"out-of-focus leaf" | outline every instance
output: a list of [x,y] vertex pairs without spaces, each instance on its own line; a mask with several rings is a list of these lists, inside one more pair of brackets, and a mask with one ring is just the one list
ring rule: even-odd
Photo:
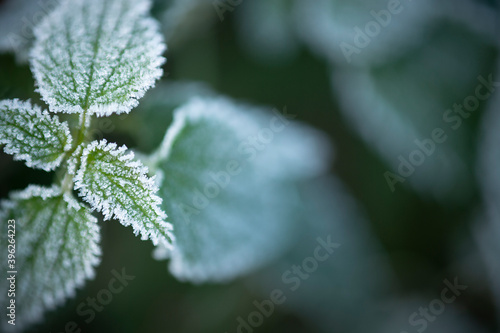
[[[309,45],[311,49],[331,62],[343,65],[364,65],[374,63],[382,63],[398,57],[407,52],[408,49],[422,43],[429,25],[441,10],[442,4],[430,1],[413,1],[361,0],[353,1],[331,0],[320,0],[312,2],[305,0],[297,0],[294,9],[298,32],[302,40]],[[396,4],[389,7],[389,3]]]
[[[280,289],[286,298],[285,302],[279,306],[292,311],[307,321],[320,332],[354,332],[360,323],[362,317],[387,296],[396,283],[391,269],[357,202],[349,195],[341,182],[334,177],[321,177],[315,180],[307,182],[300,187],[301,198],[300,235],[287,254],[256,275],[251,285],[267,298],[273,289]],[[328,243],[338,244],[334,247],[323,246]]]
[[[344,115],[358,133],[389,165],[391,174],[380,175],[386,178],[389,190],[394,190],[404,182],[408,182],[422,194],[429,194],[438,199],[447,201],[463,199],[471,194],[471,168],[468,156],[471,145],[467,137],[474,125],[474,119],[484,103],[484,99],[476,97],[479,85],[481,96],[490,95],[491,88],[488,83],[496,51],[494,47],[484,43],[468,30],[455,25],[445,25],[437,29],[426,45],[393,63],[364,69],[340,69],[334,72],[332,81]],[[468,104],[458,111],[459,105]]]
[[293,182],[316,174],[324,170],[326,165],[324,157],[327,152],[327,146],[322,136],[307,127],[297,125],[280,113],[266,113],[262,109],[236,104],[226,99],[195,99],[176,110],[173,123],[167,133],[160,149],[152,156],[149,164],[156,165],[162,176],[160,190],[164,208],[168,211],[173,224],[176,240],[173,251],[157,249],[154,256],[159,259],[171,257],[170,270],[177,278],[195,282],[224,281],[253,270],[271,260],[283,251],[294,233],[298,200]]

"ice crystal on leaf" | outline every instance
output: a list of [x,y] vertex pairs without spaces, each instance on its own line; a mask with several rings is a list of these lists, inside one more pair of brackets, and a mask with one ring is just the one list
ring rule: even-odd
[[[162,74],[164,44],[155,21],[148,15],[150,0],[112,0],[108,1],[88,0],[64,0],[34,28],[35,39],[30,58],[32,71],[42,97],[52,112],[79,113],[79,126],[71,134],[68,124],[29,102],[14,100],[0,101],[0,144],[5,145],[4,150],[18,160],[24,160],[29,167],[51,171],[61,166],[59,184],[48,188],[31,185],[24,191],[11,194],[9,199],[0,203],[0,226],[6,227],[0,234],[0,245],[6,259],[8,246],[16,243],[15,267],[5,267],[7,260],[0,264],[3,271],[19,271],[16,283],[16,327],[6,325],[5,318],[0,321],[7,329],[19,330],[40,319],[46,310],[53,308],[74,294],[75,288],[94,275],[94,268],[99,262],[100,251],[98,221],[91,213],[93,209],[103,213],[105,219],[116,218],[124,225],[132,225],[136,234],[168,248],[173,240],[171,224],[165,221],[166,215],[160,208],[161,200],[155,193],[157,189],[153,179],[147,176],[147,169],[122,147],[104,140],[89,143],[92,116],[107,116],[113,113],[129,112],[143,95]],[[91,208],[73,198],[73,187],[90,204]],[[15,236],[8,234],[8,219],[16,220]],[[6,296],[10,280],[3,279],[0,283],[0,292]],[[0,305],[5,308],[9,299],[4,297],[0,299]]]
[[66,122],[61,123],[56,117],[50,116],[47,111],[43,111],[37,106],[32,106],[30,102],[24,102],[17,100],[5,100],[0,102],[0,143],[5,145],[4,149],[6,153],[13,154],[15,160],[24,160],[27,166],[42,169],[49,172],[59,166],[64,155],[71,147],[72,139]]
[[128,152],[125,146],[119,147],[114,143],[107,143],[105,139],[99,142],[94,141],[83,150],[81,165],[75,176],[75,189],[79,190],[80,195],[96,210],[101,211],[105,219],[116,218],[125,226],[132,225],[135,235],[140,233],[143,240],[150,239],[156,246],[160,241],[164,244],[171,244],[173,237],[171,233],[172,225],[165,221],[166,215],[159,206],[162,200],[155,194],[158,189],[154,183],[154,179],[147,176],[148,169],[139,162],[133,160],[134,156],[133,152]]
[[163,73],[161,67],[165,60],[161,55],[166,48],[159,33],[157,22],[147,16],[151,3],[146,0],[76,0],[64,2],[38,25],[34,31],[36,39],[31,55],[31,66],[38,86],[38,90],[53,112],[79,113],[85,111],[98,116],[106,116],[111,114],[128,112],[137,105],[138,101]]
[[[4,272],[13,270],[18,271],[16,283],[16,329],[21,329],[27,325],[40,319],[45,309],[53,308],[69,297],[73,296],[76,288],[82,286],[85,280],[94,276],[94,267],[100,262],[99,229],[96,218],[91,215],[89,209],[78,202],[68,193],[64,193],[57,187],[46,188],[32,185],[23,191],[12,193],[9,199],[1,202],[0,218],[2,229],[0,236],[1,249],[4,258],[7,258],[7,245],[11,244],[7,224],[8,219],[15,219],[15,267],[5,267],[7,260],[2,260],[2,268]],[[5,309],[8,305],[7,292],[9,281],[3,277],[0,281],[0,292],[4,295],[0,299],[1,306]],[[3,327],[11,326],[4,322],[8,317],[2,315]]]

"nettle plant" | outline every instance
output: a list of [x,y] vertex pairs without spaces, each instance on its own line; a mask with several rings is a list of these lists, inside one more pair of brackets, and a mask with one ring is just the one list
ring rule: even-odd
[[[5,230],[0,233],[1,250],[5,251],[9,242],[5,226],[10,218],[16,221],[16,330],[41,319],[45,311],[60,304],[88,279],[93,277],[101,255],[98,219],[93,212],[101,213],[104,220],[115,219],[145,240],[151,240],[156,247],[154,255],[157,259],[170,259],[170,272],[178,278],[196,283],[225,281],[252,270],[280,254],[290,242],[291,226],[298,218],[293,208],[298,206],[297,181],[324,171],[325,163],[316,157],[325,149],[325,142],[315,131],[291,121],[293,116],[277,111],[271,114],[258,108],[236,103],[226,98],[207,97],[190,100],[175,111],[174,119],[159,148],[141,162],[124,146],[91,139],[92,119],[130,112],[149,88],[162,76],[163,53],[166,49],[156,21],[149,16],[150,0],[75,0],[62,2],[34,28],[35,38],[29,60],[39,92],[49,111],[27,101],[5,100],[0,102],[0,141],[5,151],[32,168],[55,172],[55,183],[49,187],[30,185],[24,190],[11,193],[8,199],[1,202],[0,218]],[[0,295],[6,295],[8,284],[5,278],[0,284]],[[68,122],[58,119],[61,113],[74,120]],[[2,296],[0,304],[4,309],[8,300]],[[2,270],[7,271],[6,260],[1,260]]]

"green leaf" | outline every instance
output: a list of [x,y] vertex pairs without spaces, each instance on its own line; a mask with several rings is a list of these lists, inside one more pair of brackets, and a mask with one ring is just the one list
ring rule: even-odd
[[43,111],[37,106],[32,106],[30,102],[23,102],[16,99],[0,101],[0,144],[5,144],[4,149],[6,153],[13,154],[15,160],[24,160],[27,166],[50,171],[59,166],[66,152],[71,149],[72,138],[66,122],[60,123],[57,117],[50,116],[47,111]]
[[[427,0],[417,1],[360,0],[354,1],[332,0],[320,0],[312,2],[308,0],[295,0],[293,6],[296,28],[299,36],[311,50],[337,66],[355,65],[363,67],[376,64],[389,63],[408,53],[428,43],[433,33],[433,29],[441,24],[447,25],[453,22],[482,34],[479,38],[497,44],[496,24],[498,16],[494,7],[477,1],[431,1]],[[267,20],[268,14],[258,20]]]
[[78,190],[83,199],[89,203],[93,209],[102,212],[105,220],[116,218],[125,226],[132,225],[135,235],[141,233],[141,240],[151,239],[154,245],[161,243],[169,247],[174,237],[171,235],[172,225],[165,221],[166,215],[160,208],[161,200],[155,193],[159,190],[154,183],[154,179],[147,176],[148,169],[138,161],[133,161],[134,154],[132,152],[126,153],[127,149],[124,145],[118,149],[115,143],[109,143],[105,140],[93,142],[83,149],[81,166],[75,177],[75,189]]
[[[340,65],[358,65],[365,66],[369,64],[393,60],[409,49],[421,44],[428,28],[442,10],[443,6],[442,2],[437,3],[429,1],[407,1],[399,3],[391,7],[392,13],[388,12],[388,0],[363,0],[353,1],[331,0],[319,0],[312,3],[306,0],[296,0],[294,7],[296,17],[297,31],[302,40],[309,46],[311,50],[331,62]],[[380,28],[375,35],[372,31],[364,32],[373,27],[372,20]],[[380,15],[379,22],[374,17]],[[385,16],[385,11],[390,16]]]
[[[347,68],[336,70],[332,76],[332,84],[339,101],[343,115],[358,133],[381,157],[388,165],[387,171],[401,178],[384,175],[389,193],[409,184],[421,195],[429,195],[442,202],[465,202],[473,192],[473,181],[470,170],[474,169],[472,163],[470,145],[475,139],[473,132],[477,115],[484,104],[476,106],[474,111],[458,111],[459,105],[463,105],[489,75],[497,52],[474,33],[460,26],[450,24],[438,27],[424,46],[391,63],[363,68]],[[463,53],[463,45],[469,45],[468,51]],[[443,131],[443,135],[435,135],[436,131]],[[434,140],[433,135],[443,139]]]
[[163,73],[161,67],[165,60],[161,55],[166,48],[159,33],[157,22],[148,16],[151,1],[143,0],[76,0],[64,2],[35,28],[36,41],[31,53],[32,70],[38,85],[38,90],[53,112],[79,113],[86,111],[99,116],[105,116],[115,113],[128,112],[137,105],[138,101]]
[[[293,123],[277,114],[265,112],[259,108],[236,104],[226,99],[207,98],[193,100],[175,111],[173,124],[167,132],[161,147],[151,158],[150,164],[158,166],[157,173],[163,177],[160,188],[164,209],[169,212],[176,239],[173,250],[169,251],[160,247],[153,253],[157,259],[171,258],[170,270],[177,278],[194,282],[225,281],[261,267],[282,253],[287,247],[296,225],[298,198],[294,185],[295,181],[321,172],[324,168],[325,143],[314,131]],[[257,138],[258,147],[252,148],[252,140]],[[259,141],[259,135],[264,138],[265,144]]]
[[[12,194],[9,200],[1,202],[0,223],[2,229],[0,238],[2,258],[1,267],[3,272],[16,271],[16,330],[40,319],[46,309],[51,309],[60,304],[68,297],[74,296],[75,289],[83,285],[85,279],[94,278],[94,267],[100,263],[100,248],[98,244],[100,236],[96,218],[92,216],[87,208],[79,203],[68,193],[62,193],[58,187],[46,188],[32,185],[23,191]],[[0,299],[1,308],[5,309],[9,301],[7,297],[8,281],[3,277],[0,281],[0,291],[2,295]],[[15,267],[7,267],[7,245],[12,243],[15,239]],[[8,237],[8,219],[15,219],[15,237]],[[5,323],[8,318],[4,314],[1,319],[4,326],[11,326]]]

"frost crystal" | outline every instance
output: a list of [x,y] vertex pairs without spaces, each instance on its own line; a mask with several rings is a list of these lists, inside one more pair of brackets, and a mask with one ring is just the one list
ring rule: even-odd
[[[94,277],[94,267],[99,264],[101,251],[99,245],[100,235],[96,217],[92,216],[87,208],[76,201],[72,194],[64,193],[57,187],[46,188],[32,185],[21,192],[13,193],[9,200],[1,202],[0,223],[2,230],[0,234],[0,249],[3,257],[7,259],[7,245],[10,244],[7,229],[7,219],[15,219],[15,236],[16,262],[15,267],[5,267],[7,260],[2,260],[1,267],[4,272],[14,270],[18,272],[16,278],[16,330],[21,329],[29,324],[40,320],[45,310],[54,308],[68,297],[73,297],[76,288],[82,286],[85,280]],[[9,281],[4,278],[0,280],[0,291],[3,295],[0,299],[0,306],[5,309],[9,300],[6,296]],[[10,326],[4,321],[9,318],[4,315],[1,320],[4,327]]]
[[160,67],[165,60],[161,55],[166,48],[158,31],[157,22],[147,16],[150,6],[150,0],[76,0],[63,2],[58,8],[45,18],[35,30],[36,41],[31,53],[31,66],[38,85],[38,90],[53,112],[79,113],[85,110],[102,117],[115,113],[128,112],[137,105],[138,101],[163,73]]
[[106,220],[113,217],[119,220],[125,226],[132,225],[135,234],[141,234],[141,239],[145,240],[149,238],[155,245],[160,242],[171,245],[173,238],[171,233],[172,225],[165,221],[166,215],[159,206],[162,201],[155,193],[158,189],[153,179],[147,176],[148,169],[138,161],[133,161],[134,154],[130,151],[127,155],[125,146],[118,148],[115,143],[107,143],[105,139],[99,142],[94,141],[83,150],[81,166],[75,176],[75,189],[80,191],[80,195],[90,204],[92,208],[101,212]]
[[[177,278],[194,282],[225,281],[260,267],[275,258],[287,248],[297,220],[298,197],[295,188],[294,181],[320,173],[326,164],[323,158],[325,143],[321,136],[274,113],[267,113],[259,108],[240,105],[223,98],[194,99],[175,111],[173,124],[167,132],[161,147],[151,158],[152,162],[164,176],[160,189],[164,209],[169,212],[174,228],[175,242],[172,251],[159,246],[153,255],[157,259],[171,258],[170,270]],[[257,139],[258,149],[252,147],[251,141]]]
[[4,149],[6,153],[13,154],[15,160],[25,160],[28,167],[39,168],[48,171],[53,170],[59,166],[65,153],[71,148],[72,139],[66,122],[61,123],[57,118],[49,115],[47,111],[43,111],[37,106],[33,106],[28,102],[24,102],[17,100],[5,100],[0,102],[0,144],[5,144]]

